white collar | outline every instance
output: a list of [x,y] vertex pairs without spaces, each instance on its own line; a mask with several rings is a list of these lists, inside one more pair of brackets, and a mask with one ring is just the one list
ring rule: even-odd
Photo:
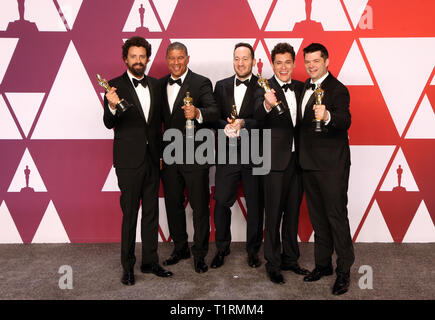
[[312,78],[310,82],[311,84],[314,83],[316,86],[317,89],[317,86],[321,84],[326,78],[329,74],[329,72],[326,73],[326,74],[321,77],[321,78],[314,82],[312,80]]
[[293,81],[292,80],[290,77],[290,81],[286,83],[280,80],[276,75],[274,75],[275,79],[278,83],[280,86],[281,88],[284,84],[288,84],[287,83],[289,84]]

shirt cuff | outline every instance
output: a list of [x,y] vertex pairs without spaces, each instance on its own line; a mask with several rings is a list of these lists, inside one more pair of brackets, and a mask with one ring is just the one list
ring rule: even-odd
[[110,111],[113,115],[116,115],[116,111],[118,110],[114,109],[114,111],[109,105],[108,107]]
[[268,113],[273,109],[268,110],[266,106],[265,101],[263,103],[264,108],[267,113]]
[[328,117],[328,121],[324,122],[324,125],[328,125],[330,123],[331,119],[331,115],[329,111],[327,109]]
[[202,124],[203,123],[203,119],[202,114],[200,109],[198,109],[199,113],[199,118],[196,119],[199,124]]

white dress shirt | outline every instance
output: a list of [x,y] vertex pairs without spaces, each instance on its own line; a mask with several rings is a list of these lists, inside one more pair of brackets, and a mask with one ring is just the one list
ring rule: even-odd
[[[302,103],[301,115],[303,119],[305,108],[311,96],[314,92],[315,91],[311,89],[313,88],[310,88],[305,91],[305,92]],[[316,88],[324,81],[329,74],[329,72],[326,73],[326,74],[321,77],[321,78],[314,82]],[[328,110],[325,111],[328,113],[328,121],[325,122],[325,126],[326,125],[330,122],[331,118],[331,116]],[[312,84],[313,82],[311,79],[310,83]]]
[[[172,114],[175,101],[181,88],[181,86],[175,83],[171,85],[170,85],[168,81],[167,88],[167,92],[168,102],[170,110],[171,115]],[[185,73],[179,78],[184,83],[187,74],[189,69],[186,69]],[[199,122],[197,123],[202,123],[203,119],[200,111],[198,108],[198,110],[200,114],[199,119],[195,119]],[[171,75],[170,77],[174,80],[176,80]],[[195,101],[193,101],[194,106],[195,105]]]
[[[148,121],[151,100],[150,96],[150,92],[148,86],[145,89],[142,84],[139,83],[137,87],[135,87],[135,90],[142,108],[143,112],[145,116],[145,120]],[[134,88],[133,80],[131,79],[135,78],[139,80],[143,79],[143,77],[139,79],[131,74],[129,70],[127,70],[127,74]],[[116,110],[110,109],[113,115],[114,114],[115,116]]]
[[[239,77],[235,76],[234,83],[234,96],[235,104],[237,108],[237,114],[239,114],[243,101],[245,95],[247,90],[247,86],[243,84],[241,84],[238,86],[236,86],[236,79]],[[247,80],[251,81],[252,75],[252,73],[248,78],[243,81]],[[241,79],[238,80],[242,81]]]
[[[292,123],[294,127],[296,126],[297,116],[297,102],[295,94],[295,92],[289,89],[286,91],[283,90],[290,113]],[[285,83],[283,82],[274,75],[275,79],[278,83],[281,88]],[[292,152],[296,151],[295,150],[295,146],[294,139],[293,137],[292,146]],[[267,112],[269,112],[273,109],[269,110],[265,107]],[[286,83],[291,83],[291,78],[289,82]]]

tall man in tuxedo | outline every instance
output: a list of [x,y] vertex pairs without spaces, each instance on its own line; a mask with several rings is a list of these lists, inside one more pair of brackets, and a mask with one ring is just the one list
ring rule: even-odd
[[[254,268],[261,266],[258,256],[258,252],[261,246],[263,231],[263,208],[260,193],[260,177],[252,174],[252,166],[248,164],[242,164],[240,160],[241,147],[238,139],[237,148],[238,164],[217,164],[215,179],[215,197],[216,202],[214,211],[215,237],[217,252],[210,267],[217,268],[224,264],[224,257],[230,253],[231,233],[230,227],[231,223],[231,209],[237,198],[238,187],[241,179],[243,188],[247,206],[247,225],[246,248],[248,255],[248,265]],[[254,51],[251,45],[247,43],[237,43],[235,47],[233,57],[233,66],[236,74],[230,77],[217,82],[215,88],[214,95],[220,110],[220,118],[217,124],[217,129],[224,129],[227,137],[238,138],[241,129],[258,128],[257,121],[253,119],[255,96],[259,88],[257,82],[258,78],[252,74],[252,69],[255,64]],[[232,124],[230,119],[233,105],[237,106],[237,118]]]
[[[263,94],[256,102],[255,118],[263,123],[263,128],[271,130],[271,172],[264,177],[265,226],[264,254],[267,261],[266,268],[269,277],[272,282],[281,284],[285,282],[280,270],[289,270],[301,275],[305,275],[309,272],[298,265],[299,251],[297,237],[299,217],[299,211],[302,195],[300,172],[297,165],[296,147],[298,122],[297,117],[297,106],[304,83],[291,78],[294,67],[295,55],[293,47],[287,43],[278,43],[273,49],[271,53],[274,76],[268,80],[271,91]],[[274,106],[278,100],[282,102],[284,113],[280,115]],[[280,226],[282,220],[282,251],[281,247]]]
[[[170,235],[174,242],[174,250],[170,257],[164,261],[164,265],[170,265],[178,263],[182,259],[190,258],[190,251],[188,245],[188,236],[186,230],[186,217],[184,205],[185,200],[184,191],[186,186],[190,204],[193,210],[194,242],[192,253],[194,257],[194,267],[196,272],[203,273],[207,271],[208,267],[204,260],[208,250],[210,229],[209,194],[209,170],[210,164],[197,164],[196,159],[194,164],[163,164],[162,177],[165,195],[165,201]],[[183,43],[175,42],[167,47],[166,60],[170,73],[161,79],[161,87],[163,98],[162,112],[165,131],[169,129],[178,129],[185,134],[186,119],[194,120],[196,130],[203,128],[208,124],[215,122],[218,118],[218,109],[213,94],[211,81],[207,78],[195,73],[188,69],[189,58],[187,49]],[[185,106],[183,100],[188,91],[193,99],[193,105]],[[184,158],[186,158],[186,151],[184,147]]]
[[[123,269],[122,283],[126,285],[133,285],[135,281],[133,268],[136,260],[135,255],[136,228],[139,207],[142,200],[141,236],[142,240],[142,259],[141,272],[146,273],[152,273],[161,277],[170,277],[172,273],[163,269],[158,263],[157,247],[158,243],[158,201],[159,179],[159,156],[161,145],[161,91],[158,80],[144,74],[151,52],[151,46],[143,37],[133,37],[126,41],[122,48],[122,55],[127,68],[126,73],[108,82],[112,88],[106,95],[104,101],[104,124],[109,129],[114,129],[114,139],[113,158],[119,187],[121,191],[120,203],[123,212],[121,242],[121,261]],[[131,106],[124,112],[118,111],[115,104],[122,99]]]
[[[347,195],[350,164],[350,153],[348,135],[348,130],[351,124],[351,115],[349,111],[350,99],[348,89],[328,71],[329,57],[327,49],[322,44],[314,43],[304,49],[305,70],[310,77],[305,83],[302,95],[302,100],[298,110],[298,115],[300,119],[300,133],[299,154],[300,164],[303,170],[303,185],[305,193],[310,217],[315,233],[315,269],[303,279],[308,282],[317,281],[322,277],[333,273],[332,262],[332,255],[335,248],[337,256],[336,280],[333,289],[333,294],[337,295],[345,293],[348,289],[349,283],[350,268],[354,261],[354,253],[348,218],[347,205]],[[320,84],[325,93],[321,105],[316,105],[314,91]],[[315,132],[313,118],[322,119],[324,123],[322,132]]]

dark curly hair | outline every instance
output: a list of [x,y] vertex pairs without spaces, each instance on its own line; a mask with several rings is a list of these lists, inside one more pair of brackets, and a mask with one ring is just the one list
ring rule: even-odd
[[133,46],[140,47],[144,47],[146,51],[146,55],[148,60],[151,55],[151,45],[147,40],[142,37],[138,36],[134,36],[126,41],[122,47],[122,56],[124,60],[127,58],[128,54],[129,48]]
[[276,44],[271,53],[272,63],[274,62],[276,53],[277,54],[281,54],[290,53],[290,54],[294,62],[295,60],[295,52],[293,47],[288,43],[279,43],[277,44]]

